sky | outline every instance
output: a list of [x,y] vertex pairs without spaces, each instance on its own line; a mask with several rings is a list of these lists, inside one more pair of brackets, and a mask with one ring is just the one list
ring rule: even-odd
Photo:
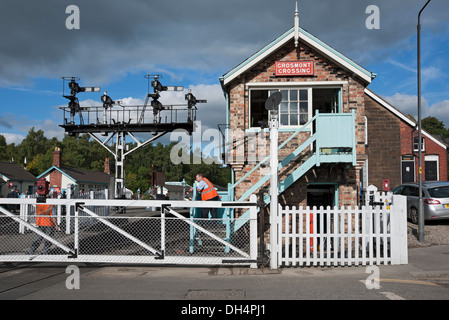
[[[182,103],[189,88],[198,99],[206,99],[207,103],[198,105],[198,120],[202,120],[202,129],[213,128],[225,122],[225,100],[219,81],[220,77],[293,26],[294,20],[295,0],[166,0],[162,1],[142,0],[114,1],[88,0],[2,0],[0,6],[0,132],[9,143],[19,144],[31,128],[42,129],[47,137],[63,138],[63,112],[58,108],[67,105],[67,100],[62,97],[62,77],[76,76],[80,78],[80,86],[101,86],[101,93],[83,93],[78,95],[82,106],[101,105],[100,97],[105,89],[114,100],[120,100],[130,104],[142,104],[148,91],[147,74],[160,74],[162,84],[169,86],[184,86],[185,93],[162,92],[161,102],[169,104]],[[370,71],[378,75],[368,87],[407,115],[411,113],[417,118],[417,33],[418,13],[427,0],[299,0],[298,4],[301,27]],[[449,0],[432,0],[423,12],[421,18],[422,117],[435,116],[449,128],[449,18]],[[378,29],[368,29],[366,23],[374,13],[366,9],[373,4],[379,8]],[[72,11],[65,12],[70,4],[79,7],[79,29],[67,29],[66,22],[74,23]]]

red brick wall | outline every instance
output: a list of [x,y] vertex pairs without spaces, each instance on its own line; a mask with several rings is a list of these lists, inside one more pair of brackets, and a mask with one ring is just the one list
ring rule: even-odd
[[[365,159],[365,96],[364,91],[365,83],[333,62],[301,42],[299,47],[295,49],[293,40],[232,81],[227,87],[229,94],[230,110],[230,131],[243,131],[249,128],[249,88],[245,85],[254,82],[287,82],[332,81],[347,81],[342,87],[342,108],[344,112],[356,111],[356,141],[358,158]],[[334,181],[339,182],[340,205],[356,205],[359,176],[358,171],[363,161],[358,161],[358,165],[354,167],[350,166],[344,170],[334,171],[339,165],[321,168],[313,173],[308,173],[294,184],[289,192],[294,194],[294,200],[289,196],[284,196],[285,199],[291,199],[290,204],[305,204],[306,197],[305,186],[312,181]],[[293,60],[314,60],[315,74],[312,76],[284,76],[275,76],[275,61],[291,61]],[[252,185],[262,177],[264,172],[257,171],[244,182],[238,186],[235,193],[237,198]],[[242,161],[234,161],[233,166],[235,173],[235,181],[237,181],[254,166],[246,164]],[[309,133],[302,133],[297,140],[293,139],[284,152],[291,151],[308,137]],[[291,134],[279,133],[280,143]],[[247,148],[246,143],[243,152],[247,154]],[[269,140],[266,146],[269,155]],[[318,170],[321,175],[315,175]],[[342,178],[340,172],[344,172]],[[232,157],[235,158],[235,152]]]
[[61,188],[62,177],[62,173],[57,170],[53,170],[50,174],[49,180],[50,184],[50,188],[55,187],[55,186]]
[[368,185],[375,185],[379,190],[383,190],[383,179],[390,179],[390,188],[393,188],[401,184],[401,120],[395,115],[382,106],[370,97],[366,95],[365,100],[365,105],[366,115],[368,119],[368,147],[366,148],[368,157]]
[[[62,178],[62,173],[57,170],[54,170],[50,173],[49,178],[50,188],[54,187],[58,187],[61,188]],[[62,153],[60,148],[56,147],[55,146],[55,150],[53,152],[53,160],[52,165],[58,167],[59,169],[62,165]]]
[[61,148],[56,147],[54,152],[53,153],[53,160],[52,165],[54,166],[61,167],[62,165],[62,153],[60,149]]
[[[447,162],[447,151],[427,136],[423,135],[425,142],[425,150],[422,154],[423,176],[423,181],[425,181],[425,155],[439,155],[439,181],[448,181]],[[402,155],[412,155],[413,141],[411,136],[413,128],[407,124],[401,121],[400,132],[401,130],[401,151]],[[415,161],[415,173],[416,181],[418,178],[418,165],[419,167],[418,158]],[[418,131],[414,129],[413,137],[418,137]]]

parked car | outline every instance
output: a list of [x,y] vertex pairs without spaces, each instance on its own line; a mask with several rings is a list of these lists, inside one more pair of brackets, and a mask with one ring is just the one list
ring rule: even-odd
[[[427,220],[449,219],[449,182],[422,182],[422,193],[424,212],[424,219]],[[399,186],[392,191],[395,194],[403,195],[407,197],[407,213],[408,217],[414,224],[418,224],[419,189],[419,184],[415,183],[408,183]]]

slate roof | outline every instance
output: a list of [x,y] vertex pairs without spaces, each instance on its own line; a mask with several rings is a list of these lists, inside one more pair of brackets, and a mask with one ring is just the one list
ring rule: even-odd
[[0,174],[8,178],[9,180],[14,181],[30,181],[34,182],[37,181],[37,178],[22,167],[18,164],[14,162],[0,162]]
[[82,182],[86,183],[87,182],[104,183],[108,184],[110,180],[110,175],[106,173],[103,172],[93,171],[81,169],[65,167],[64,166],[60,169],[62,170],[68,175],[73,178],[78,182]]
[[110,180],[110,175],[106,173],[102,172],[93,171],[82,169],[66,167],[64,166],[60,168],[56,166],[52,166],[52,167],[37,177],[39,178],[47,175],[53,170],[57,170],[64,174],[70,178],[78,183],[83,183],[104,184],[109,184]]
[[[341,53],[317,38],[299,26],[299,40],[313,48],[344,68],[351,71],[369,84],[376,76],[376,74],[369,71],[356,63]],[[293,40],[295,31],[294,27],[283,34],[261,49],[222,76],[220,80],[223,85],[227,85],[234,79],[270,55],[288,42]]]

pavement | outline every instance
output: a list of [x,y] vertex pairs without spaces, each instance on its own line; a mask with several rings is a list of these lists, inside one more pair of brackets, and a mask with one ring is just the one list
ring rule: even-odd
[[259,306],[258,312],[268,315],[268,309],[262,311],[261,307],[274,309],[273,302],[285,303],[289,301],[332,300],[449,300],[449,245],[409,249],[409,263],[405,265],[315,267],[280,268],[275,270],[267,268],[252,269],[244,267],[202,266],[189,267],[134,265],[104,265],[80,264],[68,268],[67,264],[34,263],[22,264],[0,263],[0,300],[153,300],[151,305],[164,306],[163,301],[171,301],[169,312],[182,315],[184,311],[192,316],[200,311],[191,308],[199,305],[210,306],[211,301],[222,308],[214,310],[216,317],[220,309],[221,315],[233,315],[234,311],[227,305],[241,305],[250,307]]

